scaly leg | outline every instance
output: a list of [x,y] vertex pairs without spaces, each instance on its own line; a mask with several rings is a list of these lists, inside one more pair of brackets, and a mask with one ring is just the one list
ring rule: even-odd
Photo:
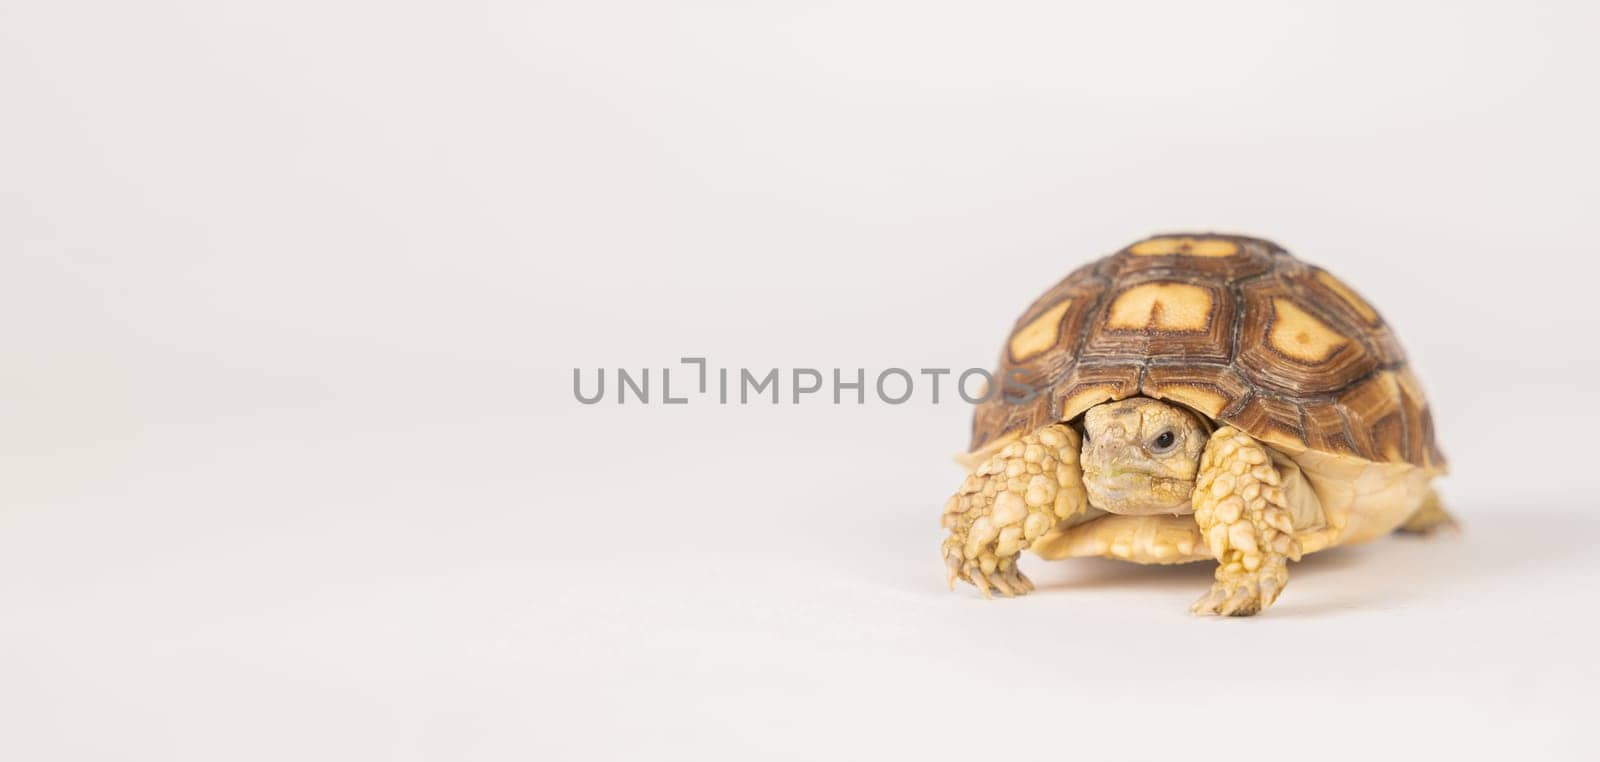
[[1249,616],[1270,606],[1288,582],[1287,560],[1299,560],[1300,546],[1293,536],[1293,527],[1280,485],[1280,477],[1264,447],[1235,428],[1224,426],[1212,434],[1202,455],[1192,500],[1197,522],[1219,564],[1213,589],[1195,603],[1190,611],[1202,615]]
[[1411,534],[1428,535],[1440,530],[1459,530],[1458,523],[1442,506],[1436,492],[1430,489],[1422,504],[1396,531]]
[[951,532],[942,546],[952,589],[958,578],[972,583],[987,599],[994,589],[1009,597],[1032,592],[1033,584],[1017,569],[1018,554],[1061,520],[1088,509],[1079,462],[1080,435],[1063,424],[1052,424],[1020,438],[979,465],[945,506],[941,525]]

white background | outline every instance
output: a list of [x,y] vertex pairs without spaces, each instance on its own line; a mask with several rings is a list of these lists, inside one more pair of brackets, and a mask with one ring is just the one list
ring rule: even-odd
[[[1592,4],[1339,4],[535,3],[9,3],[0,18],[0,758],[15,760],[1310,758],[1392,754],[1593,758],[1597,636],[1595,314],[1600,113],[1593,97],[1599,17]],[[1307,560],[1276,607],[1255,620],[1194,620],[1185,612],[1210,570],[1031,560],[1039,593],[1013,602],[945,591],[937,513],[962,476],[948,458],[967,444],[967,404],[845,405],[578,405],[571,369],[663,367],[699,354],[718,367],[988,367],[1020,310],[1069,269],[1153,232],[1190,227],[1268,236],[1351,282],[1395,324],[1430,395],[1453,473],[1441,488],[1466,527],[1459,538],[1381,541]]]

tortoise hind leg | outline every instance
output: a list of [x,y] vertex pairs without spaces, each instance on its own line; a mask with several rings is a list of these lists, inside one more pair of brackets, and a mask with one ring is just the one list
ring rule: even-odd
[[1397,528],[1396,532],[1419,535],[1429,535],[1441,530],[1459,530],[1459,524],[1442,506],[1435,490],[1430,489],[1422,504],[1408,519]]

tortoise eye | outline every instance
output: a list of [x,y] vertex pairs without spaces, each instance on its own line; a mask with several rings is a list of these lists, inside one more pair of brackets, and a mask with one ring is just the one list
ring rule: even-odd
[[1170,450],[1176,442],[1176,436],[1173,431],[1169,430],[1163,432],[1152,440],[1152,449],[1156,452],[1164,452]]

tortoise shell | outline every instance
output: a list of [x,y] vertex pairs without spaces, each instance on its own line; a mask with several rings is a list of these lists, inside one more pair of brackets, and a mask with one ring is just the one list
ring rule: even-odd
[[[1436,445],[1429,407],[1395,336],[1376,310],[1326,270],[1304,263],[1267,240],[1216,234],[1170,234],[1146,239],[1071,273],[1032,304],[1017,321],[1003,351],[995,381],[1013,394],[992,396],[977,407],[973,420],[972,451],[1056,421],[1071,421],[1096,404],[1140,395],[1175,402],[1292,453],[1313,450],[1443,471],[1446,462]],[[1032,399],[1018,402],[1018,383],[1038,392]]]

